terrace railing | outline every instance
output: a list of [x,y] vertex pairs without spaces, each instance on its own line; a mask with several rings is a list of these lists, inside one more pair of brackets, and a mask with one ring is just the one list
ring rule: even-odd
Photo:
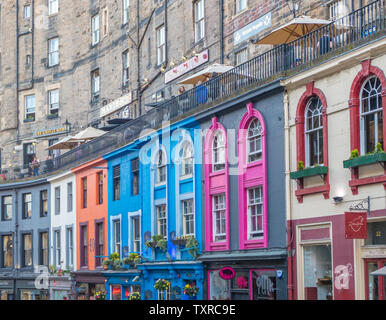
[[[377,0],[298,39],[290,43],[281,45],[259,55],[227,72],[212,78],[203,84],[165,102],[143,115],[120,126],[95,139],[59,156],[54,159],[41,162],[38,175],[44,175],[76,166],[114,150],[119,147],[136,140],[143,129],[156,129],[161,127],[163,121],[173,121],[196,112],[202,108],[206,108],[238,94],[243,90],[247,90],[280,77],[284,77],[312,64],[316,64],[328,58],[355,47],[360,44],[385,35],[385,0]],[[22,178],[22,176],[7,174],[7,180]]]

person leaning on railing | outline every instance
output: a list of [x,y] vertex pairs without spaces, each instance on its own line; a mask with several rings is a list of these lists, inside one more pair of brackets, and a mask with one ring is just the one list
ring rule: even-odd
[[34,156],[34,158],[30,165],[33,171],[33,176],[35,176],[39,175],[39,171],[40,163],[38,158],[36,157],[38,156]]

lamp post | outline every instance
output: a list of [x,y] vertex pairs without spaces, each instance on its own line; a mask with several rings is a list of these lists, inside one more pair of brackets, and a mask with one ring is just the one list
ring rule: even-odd
[[65,122],[66,123],[62,123],[64,124],[66,128],[67,136],[69,135],[71,128],[71,122],[70,124],[67,118]]
[[294,17],[295,19],[296,17],[296,13],[299,9],[300,7],[300,3],[303,1],[301,0],[286,0],[288,6],[291,12],[293,13]]

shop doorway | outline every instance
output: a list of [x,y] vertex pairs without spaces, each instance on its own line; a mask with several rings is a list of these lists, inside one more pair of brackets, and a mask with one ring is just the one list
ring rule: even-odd
[[369,300],[385,300],[386,282],[384,276],[374,276],[369,274],[373,272],[385,266],[386,266],[386,259],[365,259],[365,277],[366,299]]

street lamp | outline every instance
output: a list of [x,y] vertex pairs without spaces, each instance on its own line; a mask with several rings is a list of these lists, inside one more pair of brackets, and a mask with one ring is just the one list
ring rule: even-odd
[[291,12],[293,13],[294,17],[295,19],[296,17],[296,13],[299,9],[300,7],[300,3],[303,1],[301,0],[286,0],[288,6]]
[[70,132],[71,128],[71,123],[68,122],[68,120],[67,118],[64,124],[66,128],[67,134],[67,136]]

